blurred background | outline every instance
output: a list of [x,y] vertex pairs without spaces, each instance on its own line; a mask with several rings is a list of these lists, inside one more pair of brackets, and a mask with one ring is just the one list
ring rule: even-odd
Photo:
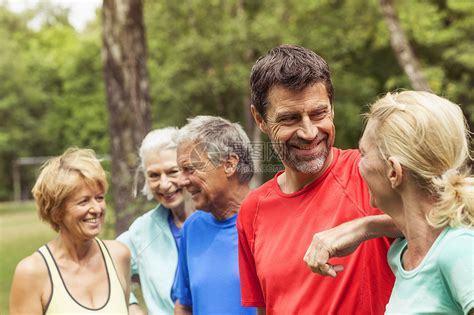
[[[256,129],[250,114],[248,81],[251,67],[255,60],[273,47],[284,43],[306,46],[319,54],[329,63],[335,88],[336,147],[356,148],[362,128],[361,116],[367,105],[386,92],[398,89],[430,90],[461,105],[470,125],[474,124],[474,1],[464,0],[160,0],[10,1],[0,1],[0,309],[0,315],[7,312],[9,286],[16,263],[52,237],[52,231],[37,219],[30,192],[40,165],[46,157],[60,154],[69,146],[92,148],[101,156],[110,176],[109,213],[104,237],[113,237],[128,226],[129,220],[147,208],[144,200],[132,199],[131,194],[137,149],[144,135],[151,129],[173,125],[182,126],[187,118],[200,114],[219,115],[242,124],[255,145],[265,140]],[[273,176],[275,169],[265,165],[278,166],[271,153],[266,151],[256,157],[260,165],[254,186]]]

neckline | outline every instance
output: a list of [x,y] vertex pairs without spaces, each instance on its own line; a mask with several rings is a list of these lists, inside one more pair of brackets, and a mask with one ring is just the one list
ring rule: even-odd
[[111,283],[109,274],[108,267],[103,251],[98,239],[96,237],[95,240],[98,246],[102,256],[103,261],[105,266],[108,284],[108,295],[106,300],[104,304],[98,308],[94,308],[88,307],[82,304],[77,300],[74,297],[70,292],[65,282],[60,269],[47,243],[46,245],[45,245],[54,263],[56,269],[62,282],[64,288],[67,293],[72,300],[79,306],[85,309],[93,311],[97,311],[102,309],[106,307],[110,299],[111,295]]
[[210,213],[206,213],[210,218],[211,223],[214,223],[215,225],[222,226],[229,226],[234,224],[238,216],[238,213],[235,214],[223,220],[219,220],[214,217],[215,216]]
[[284,193],[281,189],[278,183],[278,177],[284,173],[284,171],[278,172],[272,179],[272,184],[277,194],[283,197],[288,198],[292,198],[297,197],[303,194],[312,189],[316,186],[327,177],[334,167],[339,157],[340,151],[333,147],[331,149],[333,157],[331,163],[327,169],[319,177],[315,179],[311,182],[297,191],[290,193]]
[[411,278],[415,276],[419,273],[421,269],[423,269],[427,262],[431,257],[439,245],[439,244],[447,233],[450,227],[446,227],[438,236],[433,243],[426,254],[418,265],[414,269],[410,270],[406,270],[403,265],[403,255],[408,248],[408,243],[406,239],[404,244],[401,248],[399,258],[398,257],[397,262],[401,275],[405,278]]

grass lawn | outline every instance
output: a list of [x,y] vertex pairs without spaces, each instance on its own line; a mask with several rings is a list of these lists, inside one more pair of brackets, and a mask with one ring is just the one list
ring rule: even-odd
[[8,303],[10,287],[13,274],[16,264],[23,258],[30,255],[42,245],[54,237],[55,233],[49,226],[39,220],[36,211],[35,206],[33,202],[23,202],[21,203],[0,203],[0,299],[0,314],[8,314]]
[[[15,267],[21,259],[32,254],[41,246],[56,236],[54,230],[40,220],[37,214],[34,202],[26,202],[16,203],[10,202],[8,203],[0,203],[0,314],[8,314],[8,302],[11,283]],[[109,239],[114,236],[113,227],[113,215],[109,212],[106,217],[105,228],[101,236],[102,238]]]

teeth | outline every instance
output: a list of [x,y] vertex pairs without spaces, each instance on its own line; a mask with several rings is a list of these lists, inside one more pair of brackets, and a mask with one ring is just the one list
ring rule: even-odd
[[167,194],[162,194],[165,198],[169,198],[173,196],[178,192],[176,190],[175,192]]

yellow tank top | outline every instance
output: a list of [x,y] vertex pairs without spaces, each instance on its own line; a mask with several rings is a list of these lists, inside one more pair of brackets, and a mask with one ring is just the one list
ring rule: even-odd
[[45,260],[52,285],[52,290],[49,303],[48,302],[44,315],[99,314],[128,314],[128,306],[123,289],[118,277],[110,255],[103,241],[96,238],[98,244],[105,262],[106,269],[109,282],[109,295],[107,300],[103,306],[96,309],[89,308],[82,305],[73,298],[66,287],[57,265],[47,245],[43,246],[38,250]]

